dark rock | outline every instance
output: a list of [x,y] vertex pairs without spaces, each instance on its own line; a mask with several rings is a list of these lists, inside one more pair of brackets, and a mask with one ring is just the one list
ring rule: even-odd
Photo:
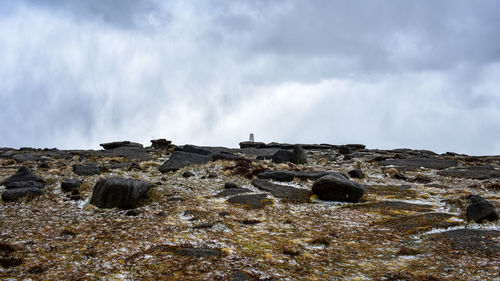
[[151,140],[152,146],[153,148],[158,149],[167,149],[171,148],[171,143],[173,143],[169,140],[163,139],[157,139],[155,140]]
[[139,209],[129,209],[131,210],[127,210],[125,214],[127,216],[137,216],[141,214],[139,213],[141,213]]
[[287,201],[301,203],[310,202],[310,197],[312,194],[310,190],[275,184],[263,179],[256,179],[252,181],[252,184],[258,188],[258,189],[270,192],[274,196],[280,198],[286,199]]
[[101,147],[106,150],[113,149],[121,147],[137,147],[141,148],[144,146],[141,144],[128,141],[120,141],[118,142],[113,142],[100,144]]
[[41,160],[41,156],[34,153],[20,153],[12,156],[12,159],[16,160],[18,162],[37,161]]
[[230,203],[235,204],[241,204],[246,206],[252,209],[256,209],[264,207],[265,205],[269,205],[272,204],[272,201],[268,199],[266,194],[244,194],[242,195],[238,195],[231,197],[226,200]]
[[12,182],[5,185],[6,189],[10,189],[27,188],[37,188],[39,189],[44,188],[45,184],[41,182],[31,180],[29,181],[24,181]]
[[347,144],[344,146],[346,146],[354,150],[361,150],[366,148],[366,146],[362,144]]
[[449,169],[439,172],[440,175],[453,177],[457,177],[473,179],[478,179],[480,180],[494,178],[500,178],[500,171],[496,170],[493,166],[487,165],[477,166],[462,168],[455,168]]
[[287,182],[293,181],[295,177],[296,177],[302,180],[315,180],[333,172],[321,171],[301,171],[279,170],[268,170],[261,173],[257,174],[257,177],[264,179],[270,179],[278,181]]
[[192,145],[184,145],[182,151],[187,153],[191,153],[205,155],[209,155],[213,154],[210,150],[204,149],[204,148]]
[[467,206],[466,213],[467,220],[473,220],[477,223],[481,223],[484,220],[494,221],[498,219],[498,214],[493,204],[482,197],[478,195],[470,195],[466,197],[471,203]]
[[439,169],[443,169],[451,167],[458,165],[458,162],[454,160],[441,159],[435,158],[411,157],[412,158],[400,159],[391,159],[379,161],[378,164],[381,166],[393,166],[397,169],[401,171],[416,170],[422,168]]
[[348,173],[351,177],[352,178],[362,179],[365,178],[365,174],[360,170],[359,169],[355,169],[348,172]]
[[352,152],[351,148],[348,146],[343,145],[339,147],[339,153],[342,154],[351,154]]
[[43,169],[48,169],[50,168],[49,164],[45,161],[41,163],[38,165],[38,168]]
[[95,163],[89,163],[85,165],[76,165],[78,164],[73,165],[73,172],[78,175],[83,175],[87,176],[99,174],[105,169],[101,166],[99,166]]
[[464,229],[456,229],[430,235],[430,240],[437,242],[439,246],[446,242],[447,249],[479,253],[484,254],[491,258],[491,255],[499,256],[500,252],[500,243],[497,241],[500,237],[500,231],[494,230]]
[[233,182],[226,182],[224,185],[224,187],[225,189],[238,188],[237,184]]
[[168,160],[159,168],[160,172],[165,173],[171,171],[176,171],[184,167],[194,164],[204,164],[211,161],[211,155],[206,155],[191,153],[180,151],[174,151]]
[[183,173],[182,176],[183,177],[187,178],[195,176],[195,174],[189,171],[187,171]]
[[61,189],[65,192],[70,192],[74,190],[76,190],[81,186],[82,182],[81,180],[77,179],[66,179],[61,182]]
[[113,208],[115,207],[127,209],[132,209],[136,207],[140,200],[144,198],[146,192],[147,192],[151,185],[147,182],[133,179],[118,178],[114,177],[115,178],[108,178],[99,180],[94,187],[90,203],[100,208]]
[[307,157],[305,151],[302,147],[302,146],[297,144],[297,145],[294,146],[293,151],[291,157],[291,162],[295,164],[307,164]]
[[240,142],[239,145],[241,149],[250,148],[254,148],[265,147],[266,145],[265,143],[261,142],[252,142],[246,141],[244,142]]
[[348,154],[347,154],[343,156],[343,160],[346,161],[353,159],[352,158],[352,156]]
[[37,196],[42,195],[42,192],[40,188],[32,187],[29,187],[25,188],[21,188],[11,189],[5,190],[2,194],[2,200],[6,202],[10,202],[18,200],[19,198],[31,196]]
[[128,171],[137,170],[142,170],[141,166],[138,164],[134,162],[132,163],[131,163],[128,169]]
[[433,179],[427,176],[419,175],[417,176],[412,179],[411,178],[411,182],[422,183],[429,183],[433,181]]
[[245,188],[229,188],[231,189],[226,189],[220,192],[213,197],[222,197],[231,196],[239,194],[253,192],[249,189]]
[[17,182],[26,181],[30,181],[43,182],[42,178],[32,173],[30,169],[25,166],[23,166],[17,170],[15,174],[4,180],[4,181],[0,183],[0,185],[6,185],[10,183]]
[[391,176],[395,179],[402,180],[407,180],[407,178],[404,174],[400,173],[396,173]]
[[125,163],[113,163],[106,165],[106,168],[109,169],[120,169],[125,168],[130,169],[133,163],[123,162]]
[[244,272],[240,272],[242,271],[234,273],[229,277],[229,281],[250,281],[257,280],[250,275]]
[[14,257],[6,257],[0,256],[0,266],[4,268],[16,267],[17,266],[21,265],[23,261],[23,259]]
[[213,178],[217,178],[217,174],[212,172],[210,173],[209,173],[207,177],[210,179]]
[[320,199],[330,201],[354,202],[358,202],[363,195],[364,194],[364,190],[363,186],[359,184],[348,179],[345,175],[341,174],[331,174],[324,176],[315,181],[312,187],[312,191],[319,196]]
[[193,226],[193,229],[205,229],[212,228],[214,225],[214,223],[206,222],[204,223],[203,223]]
[[282,163],[291,162],[292,158],[292,152],[287,150],[279,149],[272,157],[272,161],[275,163]]
[[455,216],[445,213],[436,213],[432,212],[432,213],[419,214],[415,215],[403,216],[399,216],[391,218],[383,222],[384,226],[394,229],[397,231],[411,234],[424,232],[432,229],[445,228],[453,227],[459,225],[459,222],[451,221],[449,220]]
[[76,189],[72,191],[71,192],[70,200],[77,201],[82,199],[82,196],[81,198],[79,190]]

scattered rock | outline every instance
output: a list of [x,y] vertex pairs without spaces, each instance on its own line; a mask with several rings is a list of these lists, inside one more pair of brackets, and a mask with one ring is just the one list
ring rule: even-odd
[[48,169],[50,168],[49,164],[45,161],[41,163],[38,165],[38,168],[43,169]]
[[359,169],[355,169],[348,172],[348,173],[351,177],[352,178],[362,179],[365,178],[365,174]]
[[127,216],[137,216],[141,214],[139,213],[141,213],[139,209],[129,209],[131,210],[127,210],[125,214]]
[[28,167],[24,166],[23,166],[17,170],[15,174],[4,180],[4,181],[0,183],[0,185],[5,185],[5,186],[11,183],[17,182],[30,181],[40,182],[43,183],[43,179],[40,177],[32,173],[32,172]]
[[500,231],[494,230],[466,229],[456,229],[430,235],[430,240],[439,243],[436,245],[447,245],[447,249],[458,250],[463,251],[480,253],[486,255],[490,258],[493,256],[500,256],[500,242],[498,242],[500,237]]
[[74,190],[72,191],[70,196],[70,200],[77,201],[82,199],[82,198],[80,194],[79,190],[75,189],[77,190]]
[[275,184],[263,179],[256,179],[252,181],[252,184],[261,190],[268,191],[274,196],[280,198],[286,199],[288,201],[292,202],[301,203],[310,202],[310,197],[312,194],[310,190]]
[[235,204],[239,204],[244,205],[252,209],[256,209],[264,207],[265,205],[269,205],[272,204],[272,201],[268,199],[266,194],[245,194],[243,195],[238,195],[231,197],[226,200],[230,203]]
[[5,185],[6,189],[10,189],[27,188],[38,188],[40,189],[45,187],[45,184],[41,182],[30,180],[31,181],[26,181],[12,182]]
[[189,171],[187,171],[183,173],[182,176],[182,177],[187,178],[195,176],[195,174]]
[[12,189],[5,190],[2,194],[2,200],[6,202],[10,202],[18,200],[19,198],[31,196],[37,196],[42,195],[42,192],[40,188],[34,187],[28,187],[24,188],[20,188]]
[[324,176],[333,173],[326,171],[301,171],[279,170],[268,170],[261,173],[257,174],[257,177],[264,179],[269,179],[278,181],[287,182],[293,181],[295,177],[304,180],[316,180]]
[[171,171],[176,171],[184,167],[194,164],[203,164],[212,160],[211,155],[205,155],[201,154],[191,153],[180,151],[174,151],[171,155],[169,159],[159,168],[160,172],[165,173]]
[[239,194],[253,192],[249,189],[245,188],[229,188],[231,189],[226,189],[220,192],[213,197],[222,197],[231,196]]
[[65,192],[70,192],[74,190],[76,190],[81,186],[82,182],[81,180],[77,179],[66,179],[61,182],[61,189]]
[[477,223],[480,223],[485,220],[494,221],[498,219],[498,214],[495,208],[492,203],[486,200],[482,197],[478,195],[470,195],[466,198],[471,202],[467,207],[466,212],[466,216],[467,220],[473,220]]
[[100,144],[101,147],[106,150],[118,148],[123,147],[137,147],[141,148],[144,146],[141,144],[128,141],[119,141],[117,142],[113,142]]
[[169,140],[163,139],[157,139],[155,140],[151,140],[152,146],[153,148],[158,149],[167,149],[171,148],[171,143],[173,143]]
[[354,202],[358,202],[363,195],[364,194],[364,190],[363,186],[359,184],[348,179],[345,175],[338,173],[333,173],[322,177],[315,181],[312,187],[312,192],[318,195],[320,199],[328,201]]
[[238,188],[237,184],[233,182],[226,182],[224,185],[224,187],[225,189]]
[[297,144],[297,145],[294,146],[293,151],[291,155],[291,162],[295,164],[307,164],[307,157],[305,151],[302,147],[302,146]]
[[500,171],[496,170],[493,166],[489,165],[485,165],[481,166],[477,166],[461,168],[455,168],[449,169],[439,172],[440,175],[453,177],[457,177],[473,179],[477,179],[481,180],[493,178],[500,178]]
[[348,146],[342,145],[344,146],[340,146],[339,149],[339,153],[342,154],[351,154],[352,152],[351,148]]
[[282,163],[291,162],[292,160],[292,152],[288,150],[280,149],[272,156],[272,161],[275,163]]
[[401,171],[406,171],[415,170],[423,168],[436,169],[443,169],[459,165],[458,162],[454,160],[443,159],[428,157],[429,158],[419,157],[410,157],[412,158],[400,159],[391,159],[378,161],[379,166],[392,166]]
[[73,165],[73,172],[78,175],[85,176],[96,175],[101,173],[104,169],[102,166],[99,166],[95,163],[89,163],[85,165],[76,165],[78,164]]
[[99,180],[94,187],[90,203],[100,208],[113,208],[115,207],[127,209],[132,209],[136,207],[140,200],[144,198],[145,194],[149,189],[151,185],[147,182],[133,179],[129,179],[113,177]]
[[406,246],[402,246],[397,253],[397,255],[402,256],[414,256],[420,254],[420,253],[421,252],[416,249]]
[[215,178],[217,178],[217,174],[212,172],[210,173],[209,173],[207,177],[210,179]]
[[430,183],[434,180],[433,179],[427,176],[419,175],[417,176],[412,179],[411,178],[411,182],[422,183]]

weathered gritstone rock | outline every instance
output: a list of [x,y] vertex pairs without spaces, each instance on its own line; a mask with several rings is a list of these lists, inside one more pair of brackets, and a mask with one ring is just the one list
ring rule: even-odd
[[288,150],[280,149],[272,156],[272,161],[275,163],[281,163],[292,162],[292,152]]
[[184,167],[195,164],[204,164],[208,162],[212,159],[211,155],[207,155],[178,151],[174,151],[170,157],[159,169],[160,172],[165,173],[171,171],[176,171]]
[[25,187],[23,188],[9,189],[3,192],[2,195],[2,200],[6,202],[10,202],[15,201],[23,197],[36,196],[42,195],[42,190],[41,192],[40,188],[34,187]]
[[66,179],[61,182],[61,189],[65,192],[70,192],[74,190],[76,190],[81,186],[82,182],[81,180],[77,179]]
[[310,202],[310,196],[313,194],[310,190],[281,185],[274,184],[266,180],[260,179],[256,179],[252,181],[252,184],[261,190],[270,192],[274,196],[280,198],[286,199],[287,201],[301,203],[305,203]]
[[216,197],[224,197],[231,196],[244,193],[248,193],[252,192],[252,190],[245,188],[232,188],[230,189],[226,189],[213,196]]
[[141,144],[128,141],[120,141],[116,142],[104,143],[100,144],[101,147],[106,150],[113,149],[121,147],[138,147],[142,148],[144,146]]
[[473,179],[478,179],[480,180],[494,178],[500,178],[500,171],[496,169],[490,165],[483,165],[485,166],[462,167],[449,169],[439,172],[440,175],[453,177],[457,177]]
[[295,164],[307,164],[307,157],[305,151],[302,147],[301,145],[296,145],[293,147],[293,151],[291,157],[291,162]]
[[231,197],[227,200],[229,203],[243,205],[250,208],[251,209],[256,209],[264,207],[265,205],[269,205],[272,204],[272,201],[268,199],[266,194],[250,194],[246,195],[238,195]]
[[416,170],[421,168],[436,169],[443,169],[459,165],[458,162],[454,160],[442,159],[435,158],[411,157],[412,158],[398,159],[391,159],[378,161],[379,166],[391,166],[401,171],[407,171]]
[[18,182],[28,181],[43,182],[42,178],[32,173],[32,172],[28,167],[24,166],[22,166],[22,167],[18,169],[16,173],[8,178],[1,182],[0,185],[7,185],[11,183]]
[[470,195],[466,198],[471,202],[467,207],[466,212],[466,216],[468,220],[473,220],[479,224],[485,220],[493,221],[498,220],[498,214],[495,208],[492,203],[486,200],[482,197],[478,195]]
[[85,165],[73,165],[73,172],[78,175],[84,176],[88,176],[100,174],[104,169],[101,165],[100,167],[97,163],[89,163]]
[[318,195],[320,199],[328,201],[355,202],[353,203],[358,202],[364,193],[364,187],[359,184],[348,179],[346,175],[340,174],[331,174],[324,176],[315,181],[312,187],[312,192]]
[[98,181],[94,187],[90,203],[100,208],[115,208],[132,209],[137,207],[139,201],[143,199],[146,193],[151,186],[149,183],[142,181],[133,179],[117,178],[112,178],[102,179]]

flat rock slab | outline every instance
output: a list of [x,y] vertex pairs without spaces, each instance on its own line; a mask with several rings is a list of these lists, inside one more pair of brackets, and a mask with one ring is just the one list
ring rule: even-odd
[[252,190],[245,188],[232,188],[230,189],[226,189],[222,191],[215,195],[213,196],[216,197],[224,197],[231,196],[239,194],[248,193],[252,192]]
[[289,186],[274,184],[266,180],[262,179],[256,179],[251,183],[256,187],[261,190],[270,192],[273,196],[284,199],[291,202],[301,203],[305,203],[310,202],[310,196],[313,194],[310,190],[291,187]]
[[103,170],[104,168],[101,166],[97,165],[97,163],[88,163],[90,164],[82,165],[73,165],[73,172],[78,175],[88,176],[93,175],[100,174]]
[[287,182],[293,181],[295,177],[304,180],[316,180],[326,175],[331,174],[336,172],[320,171],[301,171],[279,170],[269,170],[258,174],[257,177],[264,179],[270,179],[278,181]]
[[376,162],[381,166],[388,167],[386,166],[391,166],[401,171],[407,171],[416,170],[421,168],[438,169],[445,169],[451,167],[457,166],[458,162],[454,160],[441,159],[437,158],[427,157],[429,158],[423,157],[410,157],[412,158],[400,159],[389,159]]
[[479,180],[495,178],[500,178],[500,171],[495,169],[493,166],[487,165],[482,166],[477,166],[461,168],[455,168],[449,169],[439,172],[439,174],[445,176],[465,178],[474,179],[479,179]]
[[111,149],[102,150],[100,151],[94,152],[91,154],[103,157],[123,157],[129,160],[141,160],[145,161],[153,159],[152,156],[142,147],[136,146],[122,146]]
[[453,230],[447,231],[441,233],[431,234],[428,240],[435,242],[438,246],[444,246],[448,249],[463,251],[482,254],[490,256],[500,256],[500,231],[494,230],[466,229],[457,229]]
[[449,220],[455,216],[445,213],[432,212],[434,213],[429,213],[406,216],[402,216],[391,218],[387,220],[382,223],[383,226],[392,228],[400,232],[412,234],[417,233],[428,231],[432,229],[441,228],[447,228],[459,225],[459,222]]
[[15,201],[23,197],[36,196],[42,195],[42,191],[38,188],[34,187],[26,187],[28,188],[23,188],[11,189],[5,190],[2,194],[2,200],[5,202],[10,202]]
[[183,247],[170,246],[166,245],[161,245],[153,248],[152,250],[155,251],[169,252],[182,256],[199,258],[206,257],[219,257],[223,255],[222,251],[218,249],[206,248]]
[[235,204],[239,204],[244,205],[252,209],[256,209],[264,207],[266,205],[270,205],[272,204],[272,200],[268,199],[266,194],[244,194],[242,195],[238,195],[231,197],[226,200],[230,203]]
[[165,163],[159,168],[160,172],[165,173],[171,171],[176,171],[184,167],[195,164],[203,164],[207,163],[212,160],[212,155],[207,155],[194,153],[190,153],[181,151],[175,151]]
[[373,185],[365,187],[365,195],[364,195],[367,200],[372,199],[382,200],[385,199],[398,199],[407,200],[414,199],[418,196],[418,192],[412,188],[408,185]]
[[383,213],[391,213],[395,211],[403,211],[426,212],[432,212],[434,205],[422,204],[408,203],[408,202],[392,200],[391,201],[387,200],[387,201],[372,202],[354,205],[345,206],[346,208],[350,208],[370,210],[377,211]]
[[119,141],[117,142],[112,142],[100,144],[100,146],[107,150],[108,149],[114,149],[120,147],[138,147],[142,148],[143,146],[142,144],[128,141]]

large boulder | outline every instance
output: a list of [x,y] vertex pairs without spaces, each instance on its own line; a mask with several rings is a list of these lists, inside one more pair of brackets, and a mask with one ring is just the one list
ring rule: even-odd
[[171,171],[176,171],[184,167],[194,164],[204,164],[212,160],[212,155],[210,154],[206,155],[204,154],[190,153],[182,151],[174,151],[170,157],[159,169],[160,172],[165,173]]
[[298,144],[294,146],[293,151],[291,157],[291,162],[295,164],[307,164],[307,157],[305,151],[301,145]]
[[99,166],[95,163],[89,163],[85,165],[73,165],[73,172],[78,175],[82,175],[87,176],[99,174],[105,169],[101,166]]
[[2,182],[1,181],[0,185],[4,185],[6,186],[12,183],[17,182],[30,181],[39,182],[43,182],[42,178],[32,173],[32,172],[28,167],[24,166],[23,166],[17,170],[15,174],[6,179]]
[[348,177],[342,174],[338,173],[333,173],[322,177],[315,181],[312,187],[312,191],[319,196],[320,199],[328,201],[356,202],[363,196],[364,192],[364,187],[361,185],[348,179]]
[[283,185],[275,184],[263,179],[256,179],[252,181],[253,185],[259,189],[270,192],[273,196],[284,199],[291,202],[301,203],[305,203],[310,202],[310,195],[312,195],[310,190],[306,189],[292,187]]
[[272,162],[277,163],[282,163],[291,162],[292,160],[292,152],[288,150],[280,149],[272,156]]
[[100,208],[113,208],[115,207],[125,209],[131,209],[136,208],[140,200],[144,198],[151,185],[147,182],[139,180],[114,177],[99,180],[94,187],[90,203]]
[[466,212],[466,216],[468,220],[473,220],[478,223],[480,223],[485,220],[494,221],[498,219],[498,214],[493,204],[482,197],[478,195],[470,195],[466,197],[471,203],[467,206]]

